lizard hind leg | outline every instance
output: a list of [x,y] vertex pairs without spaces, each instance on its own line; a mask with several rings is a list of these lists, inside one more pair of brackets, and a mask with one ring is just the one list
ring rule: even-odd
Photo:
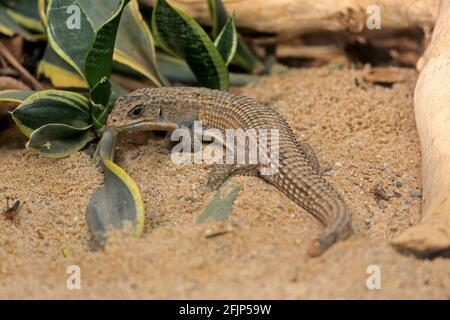
[[207,188],[211,190],[218,190],[223,183],[231,176],[238,175],[259,176],[259,165],[236,165],[216,164],[212,165],[213,169],[208,175],[208,179]]
[[305,155],[306,158],[311,166],[319,175],[321,174],[320,163],[313,149],[308,143],[302,142],[298,142],[301,150]]

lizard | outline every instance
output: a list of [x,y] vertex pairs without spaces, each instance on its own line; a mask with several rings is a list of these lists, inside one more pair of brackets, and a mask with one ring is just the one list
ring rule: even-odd
[[156,130],[169,132],[182,127],[192,128],[193,121],[200,121],[204,127],[224,131],[228,129],[279,129],[279,159],[278,172],[270,175],[261,175],[261,167],[241,165],[235,173],[246,173],[250,175],[258,175],[267,182],[275,186],[288,197],[319,220],[325,227],[323,232],[314,238],[307,251],[310,256],[319,256],[337,241],[346,239],[352,232],[351,225],[352,221],[350,212],[338,191],[326,181],[319,171],[320,166],[314,153],[309,145],[298,141],[286,120],[277,112],[268,106],[248,97],[217,90],[192,87],[168,87],[164,88],[143,88],[118,98],[107,120],[106,126],[118,132],[135,130],[144,131]]

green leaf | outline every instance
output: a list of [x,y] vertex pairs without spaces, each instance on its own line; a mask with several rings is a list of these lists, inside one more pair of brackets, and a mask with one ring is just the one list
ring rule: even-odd
[[145,212],[142,197],[136,184],[126,173],[126,172],[107,158],[101,158],[105,179],[104,185],[97,190],[91,197],[86,212],[86,217],[87,223],[97,242],[103,246],[106,241],[106,232],[111,226],[117,229],[121,229],[126,221],[130,221],[134,228],[135,237],[139,237],[143,234]]
[[219,0],[208,0],[208,8],[210,13],[212,30],[211,32],[213,39],[216,39],[219,33],[221,28],[225,25],[228,19],[228,15],[221,1]]
[[118,98],[122,96],[124,96],[130,93],[129,91],[123,88],[115,82],[114,81],[110,81],[111,85],[111,91],[112,91],[109,102],[108,103],[109,106],[113,106]]
[[105,123],[108,115],[112,108],[113,107],[107,103],[110,101],[112,91],[111,84],[105,76],[101,81],[97,83],[96,87],[92,88],[90,93],[90,97],[94,104],[92,112],[92,117],[94,124],[95,129],[100,129]]
[[[117,27],[115,23],[120,21],[116,37],[113,59],[132,68],[151,80],[157,86],[161,86],[162,81],[156,66],[153,40],[149,28],[142,17],[136,0],[132,0],[129,4],[125,6],[129,0],[123,2],[119,0],[98,0],[94,1],[88,0],[54,0],[49,3],[47,14],[51,21],[50,26],[54,32],[49,33],[50,43],[54,50],[84,78],[85,73],[84,64],[95,37],[99,37],[98,33],[101,28],[106,28],[103,32],[103,37],[97,45],[106,45],[107,40],[112,41],[111,32]],[[72,30],[67,28],[66,21],[70,16],[66,11],[70,4],[77,4],[81,9],[81,28]],[[102,60],[98,73],[104,75],[105,70],[109,70],[109,66],[105,64],[106,60]],[[109,48],[101,54],[109,57],[111,53]],[[122,13],[122,4],[124,5]],[[99,56],[99,59],[105,59]]]
[[[184,61],[180,59],[158,51],[157,58],[158,67],[162,74],[166,78],[170,81],[180,82],[186,84],[193,85],[197,85],[198,82],[194,75],[188,66]],[[230,85],[237,86],[241,86],[245,85],[249,83],[255,83],[260,81],[261,77],[253,75],[241,73],[229,73],[230,81]]]
[[[87,84],[83,78],[81,78],[73,68],[63,60],[48,46],[44,54],[43,58],[40,62],[38,68],[38,74],[42,76],[42,75],[50,79],[53,85],[53,86],[63,88],[87,88]],[[113,104],[118,97],[130,93],[113,81],[110,80],[112,88],[112,94],[108,103],[109,104]]]
[[235,56],[232,62],[235,65],[249,72],[254,71],[252,70],[258,69],[257,67],[262,65],[258,58],[252,52],[243,39],[242,35],[238,34],[238,43]]
[[54,87],[65,88],[87,88],[87,84],[85,80],[77,73],[75,69],[58,56],[50,46],[47,46],[43,58],[39,62],[37,72],[38,76],[44,76],[49,79]]
[[221,55],[227,66],[232,60],[236,52],[237,45],[238,41],[237,33],[233,17],[230,17],[219,35],[216,39],[214,43]]
[[234,203],[241,189],[239,185],[234,184],[230,179],[227,179],[220,187],[218,191],[214,195],[212,200],[205,209],[199,217],[197,221],[199,223],[204,223],[207,219],[222,220],[227,220],[233,209]]
[[5,91],[0,91],[0,102],[10,102],[21,103],[31,95],[35,93],[35,91],[29,90],[3,90]]
[[38,13],[40,17],[40,19],[43,25],[45,30],[47,29],[47,16],[46,16],[48,1],[46,0],[37,0],[38,4]]
[[165,81],[160,74],[156,64],[156,56],[153,38],[149,28],[147,24],[144,20],[139,10],[139,6],[137,0],[133,0],[125,7],[119,27],[115,44],[114,56],[114,60],[130,67],[149,79],[157,86],[161,86]]
[[29,140],[26,145],[28,149],[46,156],[55,158],[64,157],[83,148],[87,143],[95,138],[94,132],[90,129],[91,125],[81,128],[73,127],[65,124],[55,123],[51,123],[40,127],[32,132]]
[[152,20],[152,28],[156,39],[163,49],[185,60],[199,81],[201,85],[211,88],[226,90],[229,85],[229,77],[227,68],[220,54],[207,34],[195,20],[182,11],[176,8],[164,0],[157,0],[153,11]]
[[101,25],[96,33],[91,47],[86,58],[84,71],[86,79],[91,89],[90,97],[94,105],[92,113],[95,129],[99,129],[105,124],[108,114],[111,109],[108,105],[111,94],[111,85],[108,79],[111,73],[112,67],[112,60],[114,49],[114,45],[122,13],[125,6],[130,0],[122,0],[119,6],[115,12],[105,23]]
[[85,128],[91,124],[91,113],[88,99],[82,95],[72,92],[57,90],[44,90],[31,95],[26,99],[12,112],[12,116],[18,127],[25,135],[29,137],[33,131],[49,123],[65,124],[80,129]]
[[44,29],[41,23],[39,15],[38,1],[22,0],[1,0],[2,4],[7,8],[6,11],[9,16],[22,26],[27,29],[36,31],[40,33],[44,33]]
[[[115,38],[122,11],[125,5],[130,0],[97,0],[95,3],[97,18],[92,21],[85,10],[90,9],[89,1],[83,0],[49,0],[47,9],[49,42],[53,50],[78,72],[82,76],[86,79],[91,88],[95,87],[99,81],[110,74],[111,70],[111,60],[113,53]],[[71,17],[77,13],[73,14],[68,13],[68,8],[74,6],[78,6],[80,15],[79,28],[75,23],[71,23]]]
[[[49,43],[54,51],[77,71],[80,75],[84,77],[84,63],[95,36],[95,31],[91,21],[89,20],[84,11],[77,1],[73,0],[49,0],[47,8],[47,31]],[[79,12],[67,11],[74,6],[80,8]],[[76,17],[79,17],[80,23],[78,27]]]
[[[254,70],[257,66],[261,64],[257,57],[254,55],[245,42],[242,36],[238,32],[238,42],[235,55],[232,64],[236,65],[249,72]],[[212,34],[214,39],[217,36],[218,30],[222,29],[226,24],[229,16],[221,0],[208,0],[208,4],[211,17],[213,30]]]
[[[93,2],[86,0],[49,0],[47,11],[49,41],[52,48],[86,80],[90,89],[90,96],[93,106],[94,129],[99,129],[104,125],[109,109],[108,104],[111,94],[111,85],[108,79],[111,74],[114,45],[122,13],[126,4],[131,0],[96,0],[94,8],[89,5]],[[67,13],[69,6],[74,4],[78,5],[80,16],[80,24],[78,29],[75,23],[73,27],[69,28],[70,17]],[[94,19],[87,15],[93,15]]]
[[99,142],[95,153],[92,159],[96,162],[100,160],[102,158],[106,158],[112,161],[114,160],[116,146],[117,132],[109,128],[106,128],[103,133],[101,138]]
[[10,37],[16,34],[20,35],[21,36],[30,41],[35,41],[37,40],[35,35],[34,35],[26,29],[19,24],[7,14],[7,10],[4,6],[0,5],[0,33],[1,33]]
[[[124,7],[130,0],[122,0],[114,13],[105,23],[100,26],[93,39],[91,47],[88,51],[84,65],[84,74],[91,88],[95,87],[101,82],[105,82],[104,78],[110,75],[112,67],[112,60],[114,49],[114,45],[119,24]],[[99,1],[97,0],[95,5],[99,6],[106,0]],[[109,99],[110,92],[109,91],[108,97]]]
[[166,78],[170,81],[174,81],[179,82],[190,84],[197,84],[198,82],[195,76],[185,61],[179,58],[172,56],[158,50],[157,55],[157,61],[158,67],[162,74]]

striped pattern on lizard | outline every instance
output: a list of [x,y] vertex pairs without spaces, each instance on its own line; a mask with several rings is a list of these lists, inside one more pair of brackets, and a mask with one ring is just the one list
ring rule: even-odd
[[[259,175],[262,179],[275,186],[293,201],[313,215],[325,226],[325,230],[316,238],[312,242],[308,250],[309,256],[318,256],[337,241],[347,238],[351,233],[351,216],[347,207],[340,195],[319,173],[319,165],[317,159],[309,145],[298,141],[289,125],[281,115],[269,107],[250,98],[216,90],[212,90],[204,88],[180,87],[170,88],[146,88],[137,90],[128,95],[118,99],[108,119],[107,126],[118,131],[129,130],[158,130],[171,131],[181,127],[192,127],[194,121],[201,121],[203,126],[224,131],[228,129],[278,129],[279,135],[279,169],[277,173],[272,175]],[[258,167],[248,166],[248,174],[258,174]],[[239,173],[246,173],[246,167],[238,169]]]

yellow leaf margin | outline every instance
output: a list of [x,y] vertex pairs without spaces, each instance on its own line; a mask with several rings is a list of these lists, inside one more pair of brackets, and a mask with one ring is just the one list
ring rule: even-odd
[[134,234],[136,238],[140,238],[143,235],[145,214],[144,203],[141,194],[138,187],[134,181],[128,175],[125,171],[109,159],[102,157],[101,160],[107,170],[111,171],[113,173],[125,184],[130,191],[134,200],[136,208],[136,219],[135,232]]

